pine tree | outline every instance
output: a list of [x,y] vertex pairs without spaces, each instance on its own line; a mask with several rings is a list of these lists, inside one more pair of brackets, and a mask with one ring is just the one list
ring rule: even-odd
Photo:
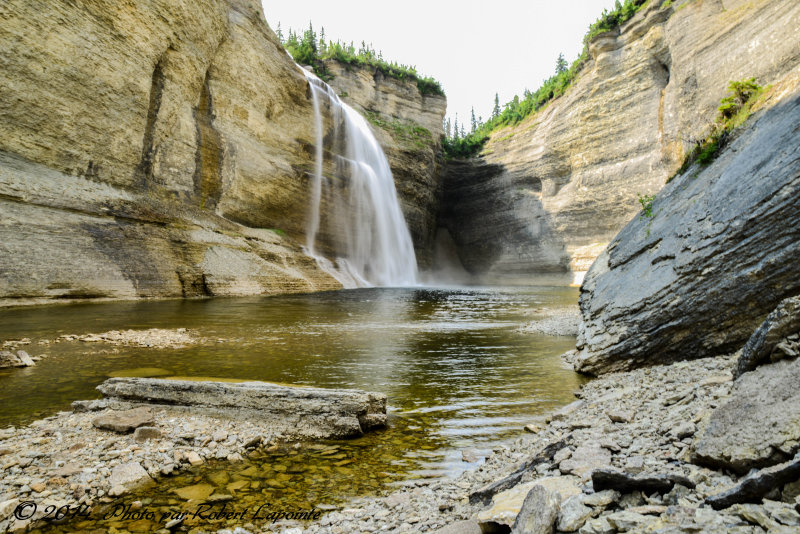
[[448,139],[452,137],[451,121],[448,117],[446,122],[445,129],[445,135]]
[[277,29],[276,33],[280,43],[283,44],[284,44],[284,37],[281,29],[281,25],[280,22],[278,22]]
[[327,49],[327,46],[325,38],[325,34],[324,25],[321,29],[319,39],[319,47],[318,47],[321,54],[325,53]]
[[456,113],[454,124],[454,132],[453,139],[458,141],[459,137],[459,131],[458,118]]
[[492,113],[492,119],[499,117],[500,113],[501,113],[499,101],[499,97],[498,93],[496,93],[494,103],[494,105]]
[[461,126],[461,137],[462,139],[466,138],[466,134],[463,123]]
[[556,74],[560,74],[568,70],[568,64],[564,57],[563,53],[560,53],[557,60],[556,70]]
[[471,133],[475,132],[477,128],[477,122],[474,111],[474,107],[472,107],[471,110]]

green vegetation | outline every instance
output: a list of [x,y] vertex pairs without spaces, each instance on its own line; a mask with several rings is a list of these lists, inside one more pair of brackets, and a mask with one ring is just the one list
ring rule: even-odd
[[754,105],[766,89],[757,84],[755,78],[738,81],[730,81],[729,86],[729,93],[721,100],[717,117],[706,136],[697,140],[692,140],[693,146],[686,156],[682,165],[675,175],[670,178],[668,182],[676,176],[684,173],[693,164],[708,165],[714,160],[720,151],[727,143],[732,132],[744,123],[751,114]]
[[368,111],[364,114],[369,122],[391,133],[395,139],[411,148],[425,148],[431,145],[433,137],[429,130],[419,125],[395,120],[387,120],[377,113]]
[[334,76],[325,68],[324,59],[334,59],[342,63],[353,66],[375,68],[385,75],[399,80],[415,82],[420,92],[424,95],[439,95],[444,96],[444,92],[439,82],[432,78],[421,76],[414,67],[384,60],[381,52],[377,52],[369,45],[362,41],[360,48],[356,49],[353,43],[347,44],[337,41],[326,41],[324,35],[324,27],[321,31],[319,39],[311,24],[301,37],[290,29],[286,38],[284,36],[278,23],[277,34],[281,42],[298,64],[311,66],[317,76],[324,80],[329,81]]
[[643,195],[639,194],[638,197],[639,203],[641,204],[643,212],[643,217],[650,218],[654,217],[652,210],[652,205],[656,197],[655,195]]
[[469,157],[479,153],[492,132],[503,127],[514,125],[545,107],[550,101],[564,94],[575,79],[588,58],[588,43],[598,34],[615,29],[627,21],[646,5],[647,0],[625,0],[623,4],[618,0],[613,11],[604,10],[600,18],[591,24],[584,38],[584,47],[578,58],[569,66],[562,53],[558,56],[554,75],[543,82],[542,86],[533,92],[525,90],[522,99],[517,95],[501,109],[497,93],[491,118],[484,123],[481,119],[469,133],[456,130],[451,134],[446,133],[444,148],[446,157]]
[[286,232],[280,229],[268,229],[271,231],[281,237],[285,237],[287,236]]

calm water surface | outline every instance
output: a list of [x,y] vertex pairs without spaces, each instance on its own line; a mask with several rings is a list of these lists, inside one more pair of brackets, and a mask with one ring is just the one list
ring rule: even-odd
[[[160,368],[173,375],[252,379],[326,387],[350,387],[386,393],[391,413],[389,428],[355,440],[317,444],[267,453],[237,465],[219,463],[160,481],[156,489],[123,498],[128,501],[138,498],[154,510],[172,510],[187,505],[172,490],[190,485],[210,484],[216,494],[232,495],[228,508],[238,510],[267,502],[274,508],[298,508],[341,503],[349,497],[380,492],[417,478],[451,476],[476,465],[461,458],[464,449],[486,454],[498,443],[521,434],[523,425],[535,415],[571,401],[582,379],[562,364],[558,356],[574,346],[574,338],[520,333],[519,325],[542,316],[544,309],[576,305],[578,293],[574,288],[365,289],[279,297],[67,305],[0,311],[0,340],[31,338],[32,344],[24,348],[34,355],[49,355],[32,368],[0,371],[0,425],[19,424],[68,408],[72,400],[99,397],[94,387],[112,374],[136,368]],[[131,348],[73,342],[39,345],[41,339],[130,328],[189,328],[206,338],[226,340],[179,349]],[[101,528],[136,529],[128,523],[104,524]],[[99,527],[88,523],[58,527],[64,529]]]

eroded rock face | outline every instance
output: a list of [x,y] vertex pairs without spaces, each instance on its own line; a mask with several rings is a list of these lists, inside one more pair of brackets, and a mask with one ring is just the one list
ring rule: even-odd
[[[690,139],[703,137],[731,80],[756,77],[761,84],[773,83],[796,71],[800,56],[800,44],[795,35],[800,23],[800,5],[792,0],[733,0],[722,2],[693,1],[662,8],[663,2],[652,2],[619,30],[600,35],[590,44],[590,59],[572,88],[533,117],[512,128],[494,133],[479,163],[458,163],[448,168],[445,203],[452,203],[451,217],[443,222],[454,238],[465,267],[491,281],[559,272],[569,281],[572,273],[585,273],[592,261],[641,208],[636,195],[655,193],[678,168]],[[470,205],[469,209],[458,207],[459,202]]]
[[800,293],[800,241],[796,230],[800,227],[800,159],[796,148],[800,142],[800,92],[795,86],[780,102],[751,122],[709,167],[692,169],[668,184],[653,203],[653,218],[637,216],[625,227],[593,265],[582,286],[580,302],[582,322],[579,328],[577,370],[597,374],[649,364],[728,353],[740,349],[759,325],[781,300]]
[[328,83],[344,101],[362,113],[370,124],[389,161],[403,212],[413,239],[418,262],[423,269],[431,267],[433,247],[442,186],[442,174],[441,139],[443,135],[442,121],[446,111],[446,99],[442,96],[421,94],[415,82],[401,81],[384,75],[376,69],[356,67],[327,59],[324,64],[333,77]]

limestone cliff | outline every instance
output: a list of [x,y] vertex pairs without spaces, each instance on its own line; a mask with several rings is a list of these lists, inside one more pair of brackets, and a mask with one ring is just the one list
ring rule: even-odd
[[[303,241],[308,207],[308,182],[314,159],[314,116],[309,84],[270,30],[257,0],[157,0],[129,5],[93,0],[37,4],[16,0],[0,4],[0,41],[4,50],[0,57],[0,253],[0,305],[53,299],[118,298],[259,294],[330,289],[341,287],[303,254],[297,243]],[[419,236],[429,232],[425,199],[435,193],[419,192],[420,200],[407,199]],[[403,108],[403,87],[393,87],[390,97],[398,111]],[[377,99],[389,83],[376,87],[370,98]],[[413,170],[404,176],[414,181],[426,181]],[[411,95],[412,107],[421,105],[419,95]],[[411,158],[398,147],[398,157]],[[421,206],[416,214],[410,205]]]
[[652,2],[619,29],[598,36],[589,45],[590,58],[567,93],[517,126],[494,132],[478,162],[461,162],[447,166],[442,223],[454,237],[464,266],[488,280],[561,273],[562,280],[571,281],[573,272],[581,275],[619,230],[641,209],[636,195],[657,192],[680,165],[692,139],[703,137],[731,80],[756,77],[761,84],[776,83],[800,66],[800,4],[793,0],[689,0],[662,7],[664,2]]
[[422,94],[414,81],[403,81],[383,75],[378,69],[352,66],[330,59],[325,61],[325,67],[333,77],[329,82],[343,100],[362,113],[368,120],[389,161],[405,217],[412,235],[419,265],[422,269],[430,267],[441,192],[442,166],[441,153],[442,123],[446,108],[446,100],[443,96]]

